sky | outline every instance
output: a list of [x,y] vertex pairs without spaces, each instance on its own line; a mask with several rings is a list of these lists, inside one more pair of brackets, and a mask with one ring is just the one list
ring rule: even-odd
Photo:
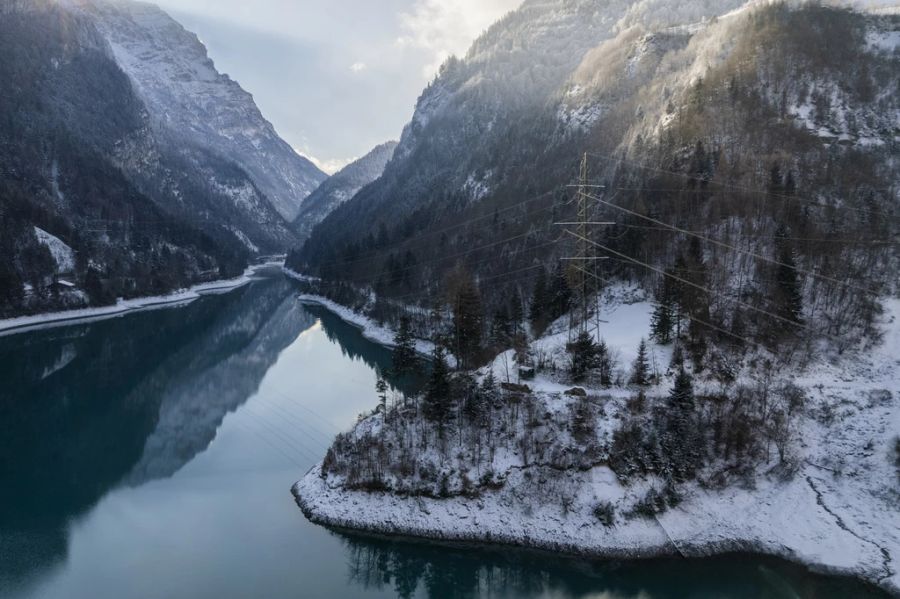
[[331,173],[385,141],[398,139],[404,125],[410,120],[418,97],[447,56],[464,54],[473,40],[492,23],[521,4],[521,0],[253,0],[155,0],[205,43],[218,69],[240,83],[253,96],[266,118],[272,122],[280,135],[297,150]]

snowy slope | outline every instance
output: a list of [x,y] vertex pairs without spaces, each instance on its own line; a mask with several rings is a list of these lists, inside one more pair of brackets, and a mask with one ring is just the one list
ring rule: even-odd
[[199,145],[241,166],[282,216],[289,220],[295,217],[302,202],[327,176],[295,152],[263,117],[250,95],[239,84],[217,71],[201,41],[154,5],[135,2],[111,2],[104,0],[86,0],[78,4],[93,17],[110,44],[119,64],[132,80],[139,95],[147,106],[156,125],[176,138]]
[[35,234],[38,238],[39,242],[48,248],[56,263],[56,267],[57,273],[65,273],[74,271],[75,267],[75,262],[74,251],[60,239],[43,230],[38,227],[34,227]]
[[[794,380],[808,390],[811,399],[799,430],[800,469],[787,480],[764,464],[752,485],[732,485],[719,490],[688,484],[681,504],[652,519],[624,515],[650,489],[661,483],[650,479],[624,486],[603,461],[587,469],[571,468],[563,473],[502,447],[470,477],[487,471],[503,483],[501,489],[445,499],[343,489],[341,476],[322,476],[321,465],[312,470],[292,489],[306,516],[318,523],[372,532],[411,535],[446,540],[499,542],[593,556],[632,557],[668,554],[699,555],[746,550],[775,555],[810,565],[816,570],[859,576],[892,592],[900,592],[900,489],[892,449],[900,431],[900,300],[888,300],[881,324],[885,340],[872,350],[857,352],[841,364],[815,363],[797,377],[784,372],[785,380]],[[628,364],[649,323],[650,306],[642,302],[622,304],[621,295],[605,302],[603,334],[620,363]],[[530,383],[550,421],[568,412],[572,400],[560,393],[568,387],[541,377]],[[628,389],[587,389],[601,399],[607,420],[601,428],[607,435],[624,412]],[[565,331],[535,341],[534,345],[553,357],[566,343]],[[378,435],[383,421],[378,413],[362,421],[350,435]],[[615,525],[607,527],[599,523],[593,507],[608,501],[616,507]],[[504,376],[503,356],[492,365],[496,375]],[[667,379],[649,393],[665,393],[671,380]],[[556,432],[554,442],[569,444],[566,432]],[[666,348],[653,348],[662,359]],[[469,448],[458,450],[460,462]]]

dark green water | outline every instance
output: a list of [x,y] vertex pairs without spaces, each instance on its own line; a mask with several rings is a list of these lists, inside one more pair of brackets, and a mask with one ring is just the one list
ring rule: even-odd
[[0,597],[77,599],[130,598],[215,598],[494,597],[628,599],[709,598],[836,598],[877,596],[850,581],[819,577],[780,561],[741,556],[693,561],[584,562],[504,548],[451,548],[338,534],[308,523],[295,505],[288,489],[320,457],[333,434],[349,428],[360,412],[374,408],[376,368],[388,365],[391,354],[326,312],[299,305],[288,282],[274,276],[225,295],[209,296],[189,305],[0,338]]

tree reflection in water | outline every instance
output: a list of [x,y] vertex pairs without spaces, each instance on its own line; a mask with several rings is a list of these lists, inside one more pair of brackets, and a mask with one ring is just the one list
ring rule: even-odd
[[812,574],[802,567],[781,560],[741,554],[702,559],[602,560],[581,560],[539,552],[506,547],[490,547],[440,544],[367,536],[344,532],[333,532],[345,545],[350,583],[369,591],[392,591],[402,599],[420,596],[436,599],[500,598],[609,599],[833,599],[885,597],[881,593],[851,579],[826,577]]

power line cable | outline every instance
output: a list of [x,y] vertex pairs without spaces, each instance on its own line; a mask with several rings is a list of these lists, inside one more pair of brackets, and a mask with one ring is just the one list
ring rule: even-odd
[[700,239],[712,244],[779,266],[791,269],[799,273],[846,287],[852,289],[879,296],[881,295],[878,291],[859,286],[825,275],[805,270],[778,260],[767,257],[753,251],[742,249],[730,244],[702,235],[675,226],[607,201],[589,194],[590,198],[605,205],[679,233]]

